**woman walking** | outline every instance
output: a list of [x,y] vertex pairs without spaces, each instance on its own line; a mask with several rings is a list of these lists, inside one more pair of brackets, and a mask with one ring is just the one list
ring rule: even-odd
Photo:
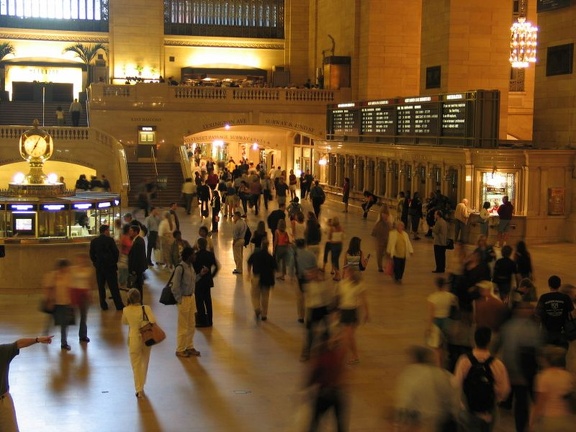
[[91,292],[96,289],[96,276],[89,255],[85,253],[75,255],[75,264],[72,268],[71,272],[72,304],[78,308],[80,316],[79,331],[79,341],[87,343],[91,341],[87,335],[87,313],[91,300]]
[[71,305],[71,263],[66,259],[60,259],[57,262],[54,270],[46,274],[43,281],[43,286],[46,308],[53,310],[54,324],[61,327],[61,346],[62,350],[69,351],[71,348],[67,340],[67,334],[68,326],[74,324],[74,311]]
[[274,254],[276,261],[278,269],[281,275],[277,279],[284,281],[287,272],[287,268],[290,262],[289,258],[291,241],[288,233],[286,230],[286,223],[284,219],[281,219],[278,223],[277,229],[275,233],[274,240]]
[[368,304],[366,293],[366,287],[361,283],[360,272],[354,269],[354,266],[349,266],[344,268],[344,280],[338,287],[338,307],[340,311],[340,323],[343,327],[343,333],[352,356],[347,364],[357,364],[359,360],[355,334],[357,328],[360,322],[367,322],[369,318]]
[[358,273],[365,270],[367,266],[370,256],[369,254],[365,257],[361,248],[361,239],[358,237],[351,237],[348,248],[345,255],[345,267],[351,272]]
[[122,323],[129,326],[128,342],[129,352],[137,398],[142,398],[144,395],[144,386],[146,382],[151,347],[144,344],[139,329],[148,323],[146,322],[155,323],[156,319],[150,307],[141,304],[141,296],[138,289],[133,288],[128,291],[127,306],[123,308]]

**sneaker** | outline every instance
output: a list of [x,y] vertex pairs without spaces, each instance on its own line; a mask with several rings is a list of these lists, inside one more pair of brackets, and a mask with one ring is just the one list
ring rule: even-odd
[[232,273],[235,274],[242,274],[242,272],[236,269],[234,269]]
[[80,337],[79,340],[80,342],[84,342],[86,343],[90,342],[90,339],[87,337]]
[[62,350],[70,351],[71,350],[71,346],[67,344],[62,344],[61,347]]
[[193,348],[188,348],[190,349],[186,349],[184,352],[188,354],[188,356],[192,356],[199,357],[201,356],[201,353],[197,350]]
[[184,350],[186,351],[176,351],[175,355],[178,357],[186,358],[191,356],[191,355],[188,351]]

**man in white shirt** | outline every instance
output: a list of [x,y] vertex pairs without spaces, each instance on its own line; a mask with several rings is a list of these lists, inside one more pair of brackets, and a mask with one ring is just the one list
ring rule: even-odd
[[470,215],[470,211],[468,207],[468,201],[465,197],[456,207],[454,215],[455,219],[455,223],[454,242],[458,241],[461,233],[460,241],[467,242],[467,228],[468,220]]

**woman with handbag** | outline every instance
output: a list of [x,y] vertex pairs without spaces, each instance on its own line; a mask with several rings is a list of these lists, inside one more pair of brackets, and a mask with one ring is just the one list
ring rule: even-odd
[[141,296],[138,289],[133,288],[128,291],[127,304],[123,310],[122,323],[129,326],[128,343],[130,358],[133,374],[136,393],[135,394],[138,399],[144,397],[144,386],[146,382],[151,347],[144,344],[140,331],[140,328],[146,325],[145,315],[150,323],[155,323],[156,319],[150,307],[146,305],[141,305]]
[[54,323],[61,327],[61,349],[69,351],[71,348],[67,341],[67,334],[68,326],[74,324],[74,311],[71,305],[71,273],[70,269],[71,265],[67,259],[59,259],[56,264],[55,270],[47,273],[44,277],[42,285],[45,297],[45,308],[53,310]]

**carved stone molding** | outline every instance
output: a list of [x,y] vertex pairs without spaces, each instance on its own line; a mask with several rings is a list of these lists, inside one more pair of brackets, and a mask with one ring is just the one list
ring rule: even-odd
[[39,40],[46,41],[69,42],[105,43],[109,43],[108,35],[88,35],[84,33],[80,34],[58,33],[49,33],[44,31],[36,33],[6,32],[0,32],[0,40]]
[[258,40],[242,40],[220,39],[204,39],[200,40],[195,38],[185,39],[181,39],[165,38],[164,45],[167,46],[203,47],[226,48],[238,48],[261,49],[284,50],[284,43],[276,41],[270,42]]

